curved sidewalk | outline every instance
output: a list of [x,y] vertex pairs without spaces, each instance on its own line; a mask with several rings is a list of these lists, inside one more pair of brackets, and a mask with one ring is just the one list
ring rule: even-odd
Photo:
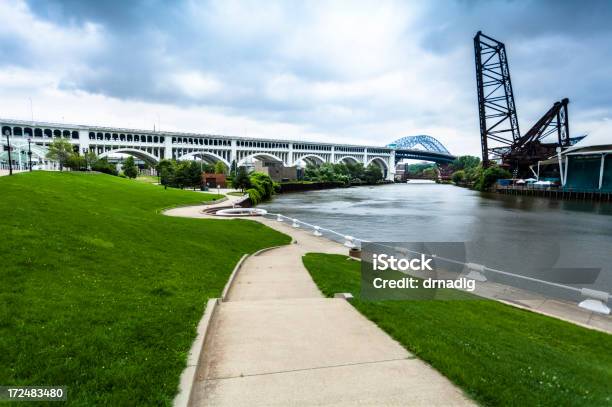
[[[254,219],[293,237],[294,243],[249,257],[242,265],[228,293],[226,300],[218,305],[211,326],[211,335],[205,344],[203,355],[199,363],[192,395],[192,406],[244,406],[376,405],[474,405],[461,391],[431,367],[413,356],[374,324],[365,318],[343,299],[324,298],[302,263],[302,256],[309,252],[347,254],[347,249],[339,244],[320,238],[286,224],[261,218]],[[200,211],[208,206],[176,208],[165,213],[170,216],[209,217]]]

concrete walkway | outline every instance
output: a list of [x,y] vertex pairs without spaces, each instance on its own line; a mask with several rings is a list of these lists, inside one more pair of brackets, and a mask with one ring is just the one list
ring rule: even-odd
[[[296,243],[267,251],[247,259],[241,268],[224,302],[217,307],[211,326],[211,335],[205,344],[192,395],[192,406],[248,406],[373,405],[474,405],[461,391],[431,367],[413,356],[374,324],[361,315],[346,300],[324,298],[304,267],[301,258],[305,253],[314,252],[346,254],[348,250],[339,244],[315,237],[305,231],[295,229],[284,223],[258,218],[257,220],[293,237]],[[208,217],[200,212],[203,207],[189,207],[170,210],[166,214],[173,216]]]

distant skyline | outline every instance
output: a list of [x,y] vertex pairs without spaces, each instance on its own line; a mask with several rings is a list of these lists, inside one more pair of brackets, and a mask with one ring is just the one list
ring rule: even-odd
[[0,4],[0,117],[41,121],[142,128],[245,136],[384,145],[404,136],[427,134],[439,139],[452,153],[480,155],[480,147],[472,39],[478,29],[506,44],[521,129],[525,133],[554,102],[566,96],[570,99],[570,130],[575,135],[603,128],[612,130],[612,3],[607,1],[396,1],[265,2],[249,1],[155,1],[4,0]]

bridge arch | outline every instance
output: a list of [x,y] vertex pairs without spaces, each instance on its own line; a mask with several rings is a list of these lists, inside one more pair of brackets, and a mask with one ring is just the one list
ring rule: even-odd
[[357,164],[360,162],[357,158],[350,156],[344,156],[336,159],[336,163],[338,164],[343,163]]
[[387,171],[389,171],[389,167],[387,163],[383,158],[379,157],[373,157],[367,162],[366,166],[370,165],[371,164],[376,164],[384,171],[382,172],[386,174]]
[[326,162],[326,160],[322,157],[318,155],[314,154],[308,154],[298,158],[294,161],[294,166],[298,161],[303,161],[308,164],[320,165]]
[[280,158],[272,154],[263,152],[259,152],[257,153],[251,154],[243,158],[238,162],[238,166],[242,166],[244,165],[249,161],[253,159],[266,159],[280,163],[284,165],[284,161]]
[[230,169],[230,163],[222,157],[218,155],[211,152],[205,151],[196,151],[189,153],[185,154],[178,158],[178,160],[187,160],[194,159],[198,156],[201,156],[202,160],[215,164],[218,160],[222,162]]
[[414,136],[409,136],[401,138],[390,144],[387,146],[392,147],[406,149],[411,149],[420,144],[425,150],[450,155],[450,153],[442,143],[435,138],[431,136],[427,135],[416,135]]
[[141,159],[151,165],[156,165],[160,160],[154,155],[143,150],[136,149],[132,148],[121,148],[113,150],[104,152],[99,155],[99,158],[103,158],[107,157],[112,154],[126,154],[131,155],[137,158]]

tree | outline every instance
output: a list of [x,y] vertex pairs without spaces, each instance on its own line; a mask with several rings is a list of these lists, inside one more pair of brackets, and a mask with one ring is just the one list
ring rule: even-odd
[[464,170],[460,170],[454,172],[451,177],[453,183],[458,184],[462,183],[465,179],[465,172]]
[[189,171],[189,185],[193,187],[194,189],[202,184],[202,171],[199,163],[195,161],[190,162]]
[[[341,164],[348,170],[348,174],[350,178],[350,183],[361,183],[366,177],[366,170],[363,163],[358,163],[354,164],[349,163],[345,164]],[[340,167],[337,172],[342,173],[342,169]]]
[[105,157],[106,158],[98,159],[92,164],[91,169],[94,171],[96,171],[108,174],[117,176],[118,174],[116,167],[116,166],[108,162],[107,158]]
[[431,167],[424,169],[422,172],[423,177],[431,179],[436,179],[438,178],[438,174],[435,168]]
[[498,179],[511,178],[512,174],[508,171],[504,169],[497,166],[491,166],[482,171],[480,178],[477,182],[475,186],[477,190],[483,191],[487,191]]
[[74,171],[79,171],[87,167],[86,166],[85,158],[77,153],[78,152],[74,152],[72,153],[71,153],[66,161],[65,166],[69,168]]
[[214,170],[215,174],[226,174],[227,170],[227,168],[225,164],[221,161],[217,161],[214,166]]
[[191,185],[191,163],[187,161],[182,161],[177,163],[174,178],[174,186],[182,189],[187,186]]
[[477,167],[480,163],[480,158],[473,156],[467,155],[465,156],[459,156],[452,162],[452,166],[455,171],[460,170],[464,170]]
[[85,153],[84,158],[87,169],[87,170],[91,170],[98,159],[97,155],[92,151],[89,151]]
[[248,194],[252,204],[255,205],[263,201],[270,199],[274,193],[275,186],[273,181],[269,175],[263,173],[257,172],[252,172],[249,177],[251,187],[246,190],[247,194]]
[[123,166],[123,172],[128,178],[132,178],[133,179],[137,177],[138,173],[138,169],[132,156],[128,156],[126,160],[124,161]]
[[72,144],[67,140],[62,138],[58,138],[53,141],[49,146],[47,155],[46,157],[50,160],[59,162],[60,171],[63,171],[63,169],[69,159],[74,152]]
[[236,175],[234,178],[232,184],[234,188],[239,189],[243,192],[247,189],[251,187],[251,185],[248,173],[246,167],[242,166],[237,169]]
[[236,176],[238,166],[237,168],[237,165],[236,160],[232,160],[230,168],[230,174],[229,174],[232,178]]
[[365,176],[365,181],[370,184],[374,184],[380,182],[383,178],[383,172],[379,166],[373,163],[370,163],[365,170],[364,178]]
[[209,174],[214,173],[215,173],[215,165],[208,163],[203,163],[202,165],[201,163],[202,171]]

